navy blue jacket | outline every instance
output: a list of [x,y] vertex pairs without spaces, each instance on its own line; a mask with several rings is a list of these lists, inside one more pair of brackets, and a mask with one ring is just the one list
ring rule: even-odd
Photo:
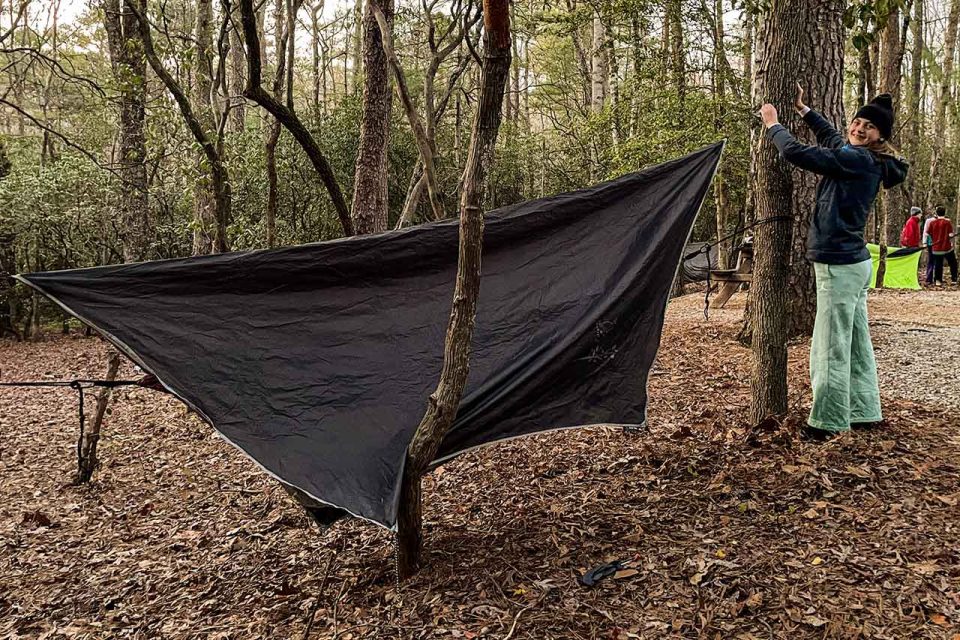
[[841,134],[819,113],[811,110],[802,117],[816,135],[818,146],[810,146],[800,143],[784,126],[777,124],[766,131],[785,159],[798,167],[823,176],[816,189],[816,206],[807,237],[807,257],[810,261],[830,264],[852,264],[871,259],[864,238],[864,231],[870,208],[882,184],[887,189],[905,180],[908,165],[900,159],[885,155],[878,155],[863,147],[847,144]]

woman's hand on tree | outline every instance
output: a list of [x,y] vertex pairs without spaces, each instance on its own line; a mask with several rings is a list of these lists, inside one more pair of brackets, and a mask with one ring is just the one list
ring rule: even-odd
[[804,90],[801,85],[797,81],[797,92],[795,100],[795,109],[800,112],[806,109],[807,105],[803,102]]
[[771,103],[767,103],[762,105],[759,112],[760,117],[764,125],[768,128],[778,123],[778,114],[776,109]]

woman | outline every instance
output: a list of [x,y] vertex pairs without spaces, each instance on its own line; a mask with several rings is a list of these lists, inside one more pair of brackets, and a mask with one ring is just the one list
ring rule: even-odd
[[779,123],[776,108],[764,103],[760,112],[767,134],[785,159],[798,167],[823,176],[817,188],[816,208],[808,231],[806,257],[813,263],[817,289],[817,311],[810,355],[810,366],[813,403],[807,423],[815,435],[828,435],[848,430],[857,423],[874,423],[882,420],[875,360],[868,327],[866,297],[872,271],[871,259],[864,240],[864,231],[869,211],[881,185],[890,188],[904,181],[908,166],[888,143],[894,120],[891,97],[884,93],[860,108],[847,129],[846,141],[826,119],[803,103],[803,91],[799,84],[795,107],[816,136],[819,147],[804,145]]

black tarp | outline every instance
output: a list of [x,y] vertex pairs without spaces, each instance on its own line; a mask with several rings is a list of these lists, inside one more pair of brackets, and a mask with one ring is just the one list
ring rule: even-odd
[[[394,232],[273,250],[244,252],[18,276],[104,335],[272,475],[316,499],[385,526],[395,527],[400,479],[406,449],[439,376],[457,261],[458,227],[455,219]],[[718,162],[722,142],[684,157],[595,187],[500,209],[487,215],[484,237],[483,273],[469,379],[454,426],[443,442],[439,461],[481,444],[539,431],[599,423],[644,424],[647,376],[658,348],[666,304],[679,259]]]

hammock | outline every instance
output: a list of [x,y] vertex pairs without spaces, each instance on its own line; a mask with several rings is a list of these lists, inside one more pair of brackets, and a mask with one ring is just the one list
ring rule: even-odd
[[[398,231],[285,248],[22,275],[18,277],[97,330],[270,474],[314,499],[389,528],[395,528],[404,453],[439,377],[458,254],[458,222],[451,220]],[[686,156],[591,188],[502,208],[486,215],[482,279],[468,383],[454,425],[443,442],[436,464],[474,447],[539,431],[595,424],[645,425],[647,377],[659,344],[665,308],[680,257],[719,160],[722,142]]]

